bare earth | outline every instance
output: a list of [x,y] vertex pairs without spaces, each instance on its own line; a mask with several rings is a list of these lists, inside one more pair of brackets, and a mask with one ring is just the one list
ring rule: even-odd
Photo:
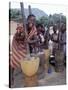
[[[66,85],[66,72],[65,68],[63,72],[55,72],[53,66],[52,68],[52,72],[49,74],[44,72],[41,74],[41,78],[39,79],[38,80],[38,86],[49,86],[62,85]],[[23,77],[23,73],[22,75],[21,72],[16,76],[15,75],[16,78],[15,79],[14,86],[11,87],[15,88],[19,88],[24,87]]]

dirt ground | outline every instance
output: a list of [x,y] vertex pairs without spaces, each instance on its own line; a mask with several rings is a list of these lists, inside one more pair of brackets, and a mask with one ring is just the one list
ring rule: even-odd
[[[36,86],[49,86],[62,85],[66,85],[66,69],[63,70],[65,71],[59,72],[55,72],[53,65],[52,68],[51,66],[52,72],[50,73],[45,73],[45,71],[39,76],[38,81],[38,85]],[[24,80],[23,73],[22,75],[20,71],[19,74],[16,76],[14,77],[16,77],[14,83],[15,84],[11,87],[14,88],[19,88],[24,87],[24,85],[23,78]],[[40,78],[40,76],[41,76],[41,77]]]

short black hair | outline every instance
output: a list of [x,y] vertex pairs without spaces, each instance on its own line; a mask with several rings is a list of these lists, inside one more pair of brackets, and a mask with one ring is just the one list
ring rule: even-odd
[[57,28],[57,24],[53,25],[53,30],[56,30]]
[[61,30],[65,30],[64,29],[66,30],[66,24],[62,23],[61,26]]
[[39,27],[43,28],[43,25],[41,24],[37,24],[36,28],[37,27],[38,28]]
[[29,16],[28,14],[27,20],[31,18],[31,17],[35,17],[35,15],[31,14]]

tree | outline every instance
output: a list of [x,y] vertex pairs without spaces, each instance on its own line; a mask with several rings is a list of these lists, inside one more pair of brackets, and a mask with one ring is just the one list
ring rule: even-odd
[[44,26],[48,25],[48,17],[42,16],[43,17],[39,18],[38,23],[44,24]]

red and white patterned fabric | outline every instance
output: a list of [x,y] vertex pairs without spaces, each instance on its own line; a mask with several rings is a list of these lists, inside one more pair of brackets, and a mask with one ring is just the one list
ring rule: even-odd
[[[20,68],[20,60],[24,58],[26,56],[27,52],[26,43],[24,42],[17,42],[16,37],[16,33],[13,38],[12,45],[12,53],[11,57],[10,62],[11,67],[16,68]],[[32,36],[37,34],[37,31],[35,27],[33,27],[33,28],[30,32],[28,36],[28,39],[32,38]],[[17,27],[18,30],[20,27]]]

